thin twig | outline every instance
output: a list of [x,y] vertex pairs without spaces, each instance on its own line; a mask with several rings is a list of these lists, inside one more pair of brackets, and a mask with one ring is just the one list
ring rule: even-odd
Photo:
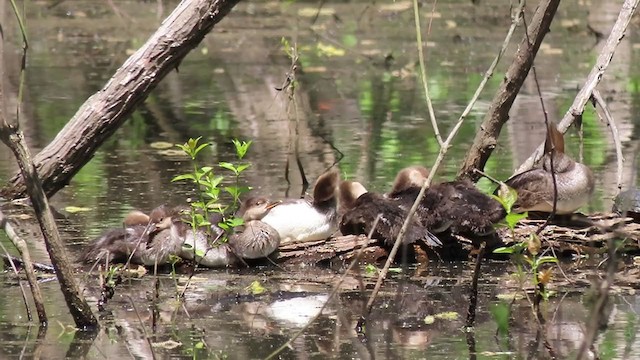
[[[551,137],[549,125],[548,113],[545,106],[535,66],[535,61],[533,52],[529,51],[531,58],[531,71],[536,88],[544,118],[544,122],[547,130],[546,132],[547,136],[546,141],[550,142],[551,148],[548,154],[550,162],[550,170],[552,179],[553,191],[553,195],[552,210],[544,223],[540,226],[536,232],[536,235],[539,235],[555,215],[557,211],[558,191],[557,181],[554,161],[555,149],[556,144],[550,141]],[[525,16],[523,18],[523,23],[525,31],[525,36],[527,40],[527,45],[531,48],[532,44],[529,35]]]
[[[640,1],[640,0],[625,0],[618,17],[597,60],[587,78],[585,83],[576,96],[572,105],[558,124],[558,129],[564,133],[568,127],[572,124],[576,117],[581,116],[588,101],[597,85],[601,80],[613,57],[615,51],[618,45],[624,36],[630,21]],[[540,144],[534,153],[515,171],[516,174],[531,169],[536,162],[540,160],[543,154],[544,144]]]
[[[416,34],[416,41],[418,49],[419,62],[421,75],[421,82],[423,87],[430,120],[434,131],[434,135],[442,148],[443,142],[435,116],[435,114],[430,96],[426,74],[426,70],[422,40],[418,0],[413,0],[414,19]],[[432,10],[432,16],[435,11],[436,2],[435,0]]]
[[[30,323],[33,319],[32,315],[31,310],[28,303],[25,290],[21,280],[19,278],[18,283],[20,288],[27,315],[28,320]],[[14,272],[16,276],[19,276],[19,272],[14,262],[12,257],[9,255],[8,251],[4,245],[0,241],[0,247],[6,255],[11,267]],[[2,221],[2,214],[0,211],[0,224]]]
[[408,214],[385,264],[379,276],[373,291],[367,303],[367,314],[370,313],[372,305],[393,260],[400,246],[403,237],[413,216],[427,189],[430,185],[437,170],[442,162],[451,142],[462,125],[466,117],[471,110],[488,80],[492,75],[504,52],[519,21],[524,4],[524,0],[521,0],[517,15],[515,17],[499,52],[492,63],[489,67],[467,107],[463,112],[454,127],[441,147],[437,158],[433,166],[427,179],[423,185],[415,201]]
[[478,253],[476,257],[476,263],[475,263],[471,289],[470,288],[469,304],[467,312],[467,316],[465,325],[467,328],[468,332],[474,325],[476,313],[477,302],[478,288],[478,281],[480,273],[481,268],[481,264],[485,253],[486,247],[486,242],[482,242],[479,249]]
[[378,224],[380,218],[379,214],[374,221],[371,230],[367,236],[367,240],[360,248],[354,257],[352,261],[338,281],[335,285],[327,300],[319,310],[315,316],[301,329],[292,336],[289,340],[266,357],[265,360],[273,358],[285,349],[307,329],[322,313],[322,312],[339,290],[342,283],[353,268],[358,262],[368,245],[372,240],[372,236]]
[[607,240],[608,254],[608,262],[606,278],[598,285],[597,293],[598,295],[590,315],[586,323],[586,330],[584,333],[583,339],[580,345],[576,359],[583,359],[590,358],[588,351],[594,344],[595,339],[601,324],[609,314],[605,309],[609,300],[609,292],[614,280],[617,264],[615,245],[614,237]]
[[152,342],[150,338],[145,325],[141,318],[134,301],[133,300],[131,296],[127,294],[128,295],[125,295],[129,300],[132,306],[140,324],[143,330],[144,335],[147,342],[153,359],[155,360],[157,358],[156,357]]
[[620,139],[616,124],[605,101],[598,90],[594,89],[592,93],[592,97],[597,104],[602,110],[606,124],[610,127],[614,143],[616,149],[617,167],[617,193],[621,192],[623,177],[623,166],[624,158],[622,152],[622,148]]

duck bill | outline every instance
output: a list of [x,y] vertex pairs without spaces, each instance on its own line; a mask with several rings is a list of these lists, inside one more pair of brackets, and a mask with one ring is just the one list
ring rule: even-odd
[[283,201],[279,200],[277,201],[276,201],[269,203],[266,207],[267,210],[269,210],[281,204],[282,202]]
[[147,235],[153,234],[157,229],[157,227],[155,223],[151,222],[149,222],[145,228],[144,234]]

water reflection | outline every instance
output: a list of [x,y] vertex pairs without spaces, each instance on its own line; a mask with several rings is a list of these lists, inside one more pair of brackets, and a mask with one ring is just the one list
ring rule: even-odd
[[[362,182],[375,191],[386,191],[396,172],[406,165],[432,163],[438,150],[427,116],[415,67],[416,56],[413,27],[411,8],[392,9],[386,4],[357,1],[327,5],[312,27],[306,15],[317,3],[241,3],[185,61],[157,87],[147,100],[51,203],[65,216],[58,221],[72,254],[107,227],[117,226],[131,208],[150,209],[161,203],[180,204],[193,193],[188,185],[170,183],[172,176],[189,170],[187,159],[161,154],[150,145],[158,141],[181,143],[189,137],[203,136],[214,144],[202,159],[209,165],[233,158],[232,137],[255,141],[248,159],[253,163],[244,180],[266,195],[283,196],[289,187],[283,176],[292,132],[298,126],[302,163],[311,182],[341,157],[339,167],[345,176]],[[284,272],[269,270],[245,273],[207,272],[188,294],[183,307],[173,301],[175,285],[171,278],[162,277],[162,298],[158,301],[155,331],[151,279],[135,280],[121,288],[110,306],[110,320],[89,348],[89,357],[150,357],[150,348],[134,310],[123,294],[131,294],[153,342],[164,344],[155,350],[164,357],[208,354],[197,345],[203,340],[211,353],[238,358],[264,357],[291,336],[310,313],[300,313],[293,321],[283,319],[282,308],[300,309],[327,296],[334,273],[327,270],[295,269]],[[160,20],[178,1],[64,1],[29,3],[30,54],[21,125],[34,152],[46,145],[89,95],[99,90],[116,68],[154,31]],[[367,296],[371,280],[354,276],[351,285],[282,356],[384,358],[467,356],[467,340],[459,330],[462,319],[424,324],[427,315],[453,311],[464,317],[468,275],[459,268],[446,273],[439,264],[428,270],[430,278],[390,281],[370,320],[365,344],[352,331]],[[501,42],[511,17],[502,1],[465,2],[439,1],[427,44],[428,79],[441,131],[446,134],[465,106]],[[606,34],[619,7],[618,1],[565,1],[536,64],[550,118],[561,118],[585,77],[599,49],[586,25]],[[624,184],[638,184],[638,71],[634,31],[622,41],[600,91],[606,96],[620,130],[625,158]],[[538,95],[529,79],[511,111],[511,117],[486,172],[504,180],[544,137]],[[44,353],[56,359],[76,352],[66,347],[78,335],[60,330],[52,323],[44,341],[34,340],[35,330],[26,328],[24,311],[12,301],[19,298],[14,282],[5,274],[0,298],[2,357]],[[609,132],[590,109],[584,115],[584,145],[581,149],[575,129],[567,136],[569,152],[592,167],[598,179],[596,194],[585,211],[608,210],[615,183],[615,157]],[[508,276],[498,267],[486,279],[475,337],[476,351],[501,351],[525,354],[535,331],[527,302],[519,301],[510,338],[494,340],[495,325],[488,310],[495,304]],[[559,309],[548,334],[559,354],[569,355],[581,337],[579,329],[587,315],[580,295],[570,292],[551,301]],[[601,342],[619,351],[620,358],[637,352],[635,333],[636,295],[615,297],[616,316]],[[453,177],[483,118],[506,65],[501,66],[460,132],[439,175],[441,179]],[[295,109],[278,87],[290,67],[279,40],[283,35],[297,40],[302,59]],[[55,282],[43,286],[52,320],[70,324]],[[22,231],[31,242],[36,261],[48,259],[36,227],[22,226]],[[6,180],[16,169],[10,152],[0,144],[0,180]],[[18,72],[6,70],[9,80],[5,89],[9,106],[16,102]],[[257,279],[267,284],[269,295],[247,297],[246,287]],[[5,69],[19,69],[18,51],[6,50]],[[299,192],[301,178],[292,174],[291,195]],[[91,209],[80,214],[63,211],[69,205]],[[87,295],[96,296],[96,280],[88,279]],[[298,282],[301,272],[323,280]],[[16,39],[14,26],[6,26],[5,38]],[[174,349],[168,340],[180,343]],[[345,56],[334,56],[342,48]]]

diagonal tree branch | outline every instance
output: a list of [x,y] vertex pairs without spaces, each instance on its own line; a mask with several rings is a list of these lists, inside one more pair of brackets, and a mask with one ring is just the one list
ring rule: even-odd
[[[87,100],[51,143],[33,158],[47,196],[51,196],[68,183],[73,176],[89,161],[103,142],[109,138],[166,75],[178,66],[187,54],[201,42],[204,37],[240,0],[183,0],[144,45],[121,66],[103,88]],[[23,179],[19,174],[15,174],[10,180],[8,185],[0,193],[9,198],[24,196],[26,188]]]
[[[506,72],[504,80],[493,99],[490,107],[477,133],[472,146],[468,151],[458,177],[476,180],[481,176],[474,169],[482,170],[496,145],[502,127],[509,118],[509,111],[520,89],[530,70],[538,50],[550,26],[560,1],[556,0],[541,0],[527,30],[528,36],[524,36],[519,46],[512,63]],[[528,43],[528,38],[534,43]]]

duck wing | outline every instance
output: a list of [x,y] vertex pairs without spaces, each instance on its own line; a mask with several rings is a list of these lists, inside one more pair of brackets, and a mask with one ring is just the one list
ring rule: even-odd
[[518,197],[512,209],[514,212],[522,212],[530,210],[538,210],[543,211],[539,207],[549,203],[553,198],[553,182],[551,174],[542,169],[534,169],[518,174],[505,181],[505,184],[517,191]]
[[[343,234],[370,234],[377,215],[380,215],[380,219],[373,233],[372,237],[378,239],[383,240],[386,246],[392,246],[398,235],[407,216],[407,211],[400,207],[398,202],[390,199],[386,199],[379,195],[374,193],[366,193],[359,197],[353,209],[349,210],[344,214],[340,224],[340,229]],[[404,237],[403,243],[408,244],[414,243],[421,240],[430,246],[441,246],[442,244],[439,239],[435,236],[414,217],[409,225]]]

